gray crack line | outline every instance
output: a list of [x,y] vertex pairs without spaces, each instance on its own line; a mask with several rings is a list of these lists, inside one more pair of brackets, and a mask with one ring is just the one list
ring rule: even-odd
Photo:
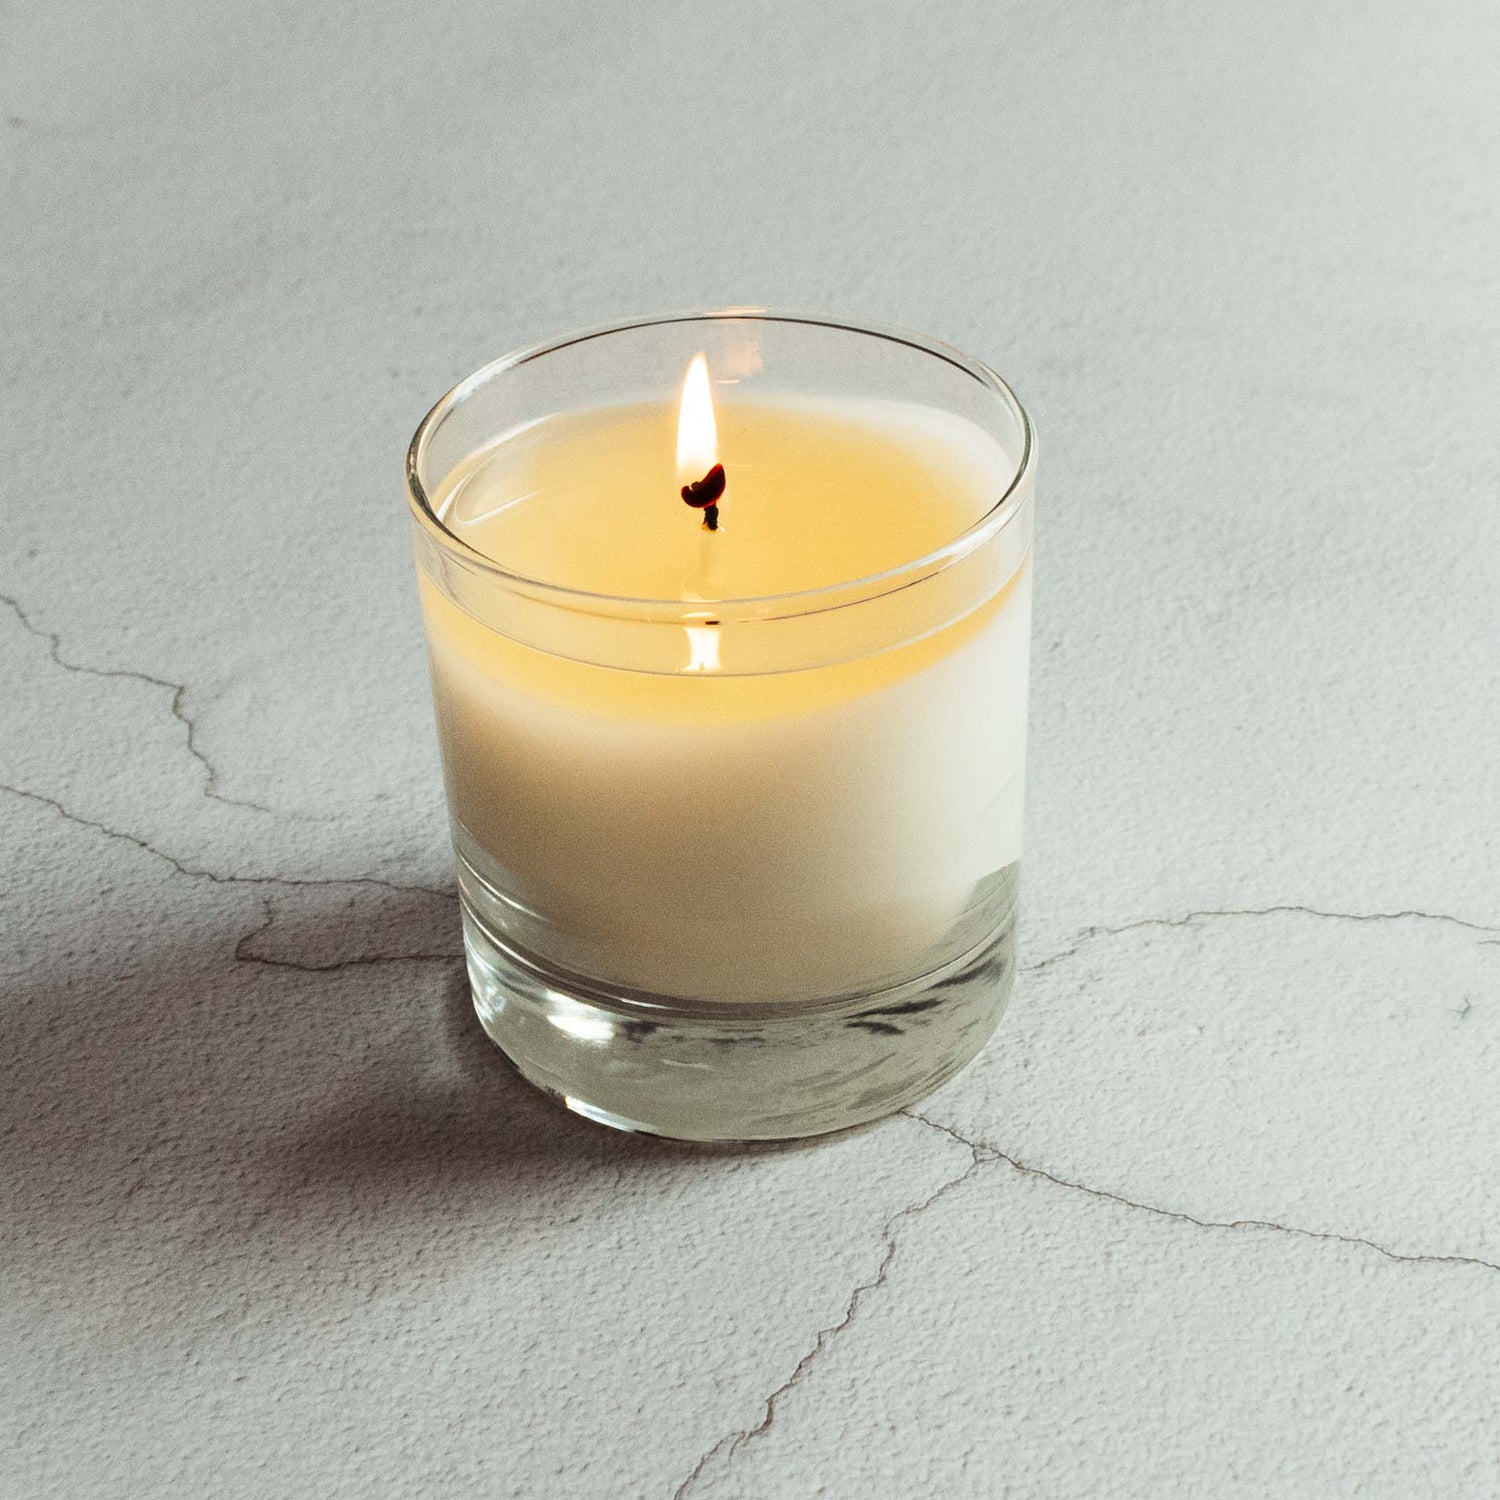
[[51,661],[66,672],[98,678],[135,681],[170,693],[170,713],[184,728],[188,753],[202,766],[206,778],[203,790],[205,796],[219,802],[271,816],[277,815],[273,809],[252,800],[233,797],[218,790],[218,771],[198,744],[196,724],[184,706],[189,687],[136,670],[99,668],[68,659],[63,655],[61,636],[34,623],[18,600],[7,595],[0,595],[0,603],[8,605],[25,631],[46,644]]
[[902,1114],[968,1148],[972,1158],[967,1169],[926,1198],[897,1212],[882,1228],[884,1252],[874,1278],[855,1287],[842,1320],[818,1332],[813,1347],[804,1354],[790,1376],[765,1399],[763,1418],[753,1427],[738,1430],[721,1438],[700,1457],[673,1494],[673,1500],[684,1500],[720,1454],[727,1465],[741,1448],[771,1430],[782,1399],[803,1380],[830,1343],[852,1325],[866,1296],[885,1285],[896,1253],[895,1227],[905,1219],[919,1215],[990,1163],[1002,1162],[1018,1174],[1141,1213],[1210,1230],[1261,1230],[1370,1250],[1393,1262],[1468,1266],[1500,1272],[1500,1265],[1477,1258],[1457,1255],[1403,1254],[1362,1237],[1312,1230],[1260,1219],[1212,1220],[1142,1202],[1064,1178],[1024,1162],[988,1142],[972,1138],[909,1107]]
[[186,863],[137,835],[79,815],[54,798],[0,782],[0,791],[49,808],[66,821],[98,832],[109,838],[127,843],[163,862],[185,877],[205,880],[218,885],[252,887],[305,888],[356,886],[374,887],[400,894],[425,894],[452,899],[452,890],[420,885],[406,885],[371,876],[343,877],[316,877],[257,876],[226,874]]
[[[781,1400],[802,1381],[829,1343],[852,1324],[865,1296],[885,1285],[897,1249],[893,1231],[902,1220],[920,1214],[989,1163],[1002,1162],[1018,1174],[1138,1212],[1208,1230],[1260,1230],[1369,1250],[1392,1262],[1408,1264],[1460,1265],[1500,1272],[1500,1265],[1474,1256],[1400,1253],[1367,1238],[1255,1219],[1211,1220],[1140,1201],[1064,1178],[1024,1162],[988,1142],[972,1138],[910,1107],[899,1112],[965,1146],[973,1155],[969,1168],[924,1200],[899,1211],[882,1227],[884,1254],[874,1278],[855,1287],[842,1321],[823,1330],[788,1378],[766,1398],[763,1417],[756,1426],[727,1434],[705,1452],[675,1491],[672,1500],[683,1500],[721,1453],[726,1465],[743,1446],[771,1430]],[[1036,973],[1074,954],[1091,941],[1145,927],[1179,927],[1214,917],[1236,918],[1296,912],[1326,919],[1365,922],[1416,919],[1446,923],[1471,931],[1495,933],[1500,930],[1442,914],[1414,911],[1368,914],[1330,912],[1304,906],[1282,905],[1267,908],[1192,912],[1180,917],[1144,919],[1115,928],[1090,928],[1080,935],[1073,947],[1030,966],[1025,972]]]
[[1376,913],[1355,913],[1331,911],[1298,904],[1278,904],[1260,908],[1195,910],[1176,917],[1156,917],[1139,919],[1116,927],[1095,926],[1083,929],[1070,947],[1032,964],[1023,966],[1022,972],[1030,974],[1040,973],[1079,953],[1082,949],[1100,938],[1113,937],[1144,928],[1180,928],[1205,920],[1229,918],[1250,918],[1282,914],[1303,914],[1323,919],[1362,923],[1375,923],[1414,919],[1445,924],[1481,934],[1500,935],[1500,927],[1478,923],[1450,915],[1416,910]]
[[992,1159],[1004,1162],[1019,1174],[1047,1182],[1057,1187],[1158,1217],[1206,1229],[1271,1231],[1311,1240],[1332,1242],[1370,1250],[1393,1262],[1444,1265],[1464,1265],[1500,1272],[1500,1264],[1469,1256],[1400,1253],[1367,1238],[1325,1231],[1317,1231],[1260,1219],[1211,1220],[1127,1198],[1122,1195],[1063,1178],[1043,1169],[1023,1162],[988,1142],[973,1140],[958,1131],[908,1107],[901,1113]]
[[270,902],[265,902],[263,923],[238,939],[232,956],[236,962],[316,974],[336,972],[352,968],[400,962],[431,962],[454,963],[463,961],[464,953],[451,951],[436,953],[423,951],[413,953],[370,955],[324,963],[309,963],[248,953],[247,946],[275,925],[276,914]]
[[464,955],[454,953],[429,953],[425,952],[394,954],[370,955],[320,964],[312,964],[248,954],[241,951],[242,946],[263,929],[257,929],[255,933],[247,934],[237,945],[233,956],[236,962],[297,971],[312,974],[334,973],[354,968],[399,963],[430,963],[459,964],[464,962]]
[[787,1379],[765,1398],[762,1418],[755,1426],[738,1430],[718,1439],[696,1462],[674,1492],[671,1500],[684,1500],[720,1454],[728,1465],[741,1448],[765,1435],[772,1428],[783,1397],[802,1383],[825,1349],[854,1323],[866,1298],[885,1286],[897,1253],[897,1225],[923,1214],[999,1156],[987,1147],[964,1142],[972,1154],[970,1164],[957,1176],[947,1181],[927,1197],[900,1209],[886,1221],[881,1230],[883,1252],[874,1276],[854,1287],[841,1320],[818,1331],[814,1344],[801,1358]]

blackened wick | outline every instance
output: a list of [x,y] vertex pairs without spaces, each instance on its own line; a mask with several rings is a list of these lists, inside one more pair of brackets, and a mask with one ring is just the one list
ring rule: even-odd
[[685,503],[691,507],[704,510],[704,524],[709,531],[717,530],[719,518],[718,501],[722,496],[726,487],[725,471],[722,464],[715,464],[702,479],[682,487],[681,496]]

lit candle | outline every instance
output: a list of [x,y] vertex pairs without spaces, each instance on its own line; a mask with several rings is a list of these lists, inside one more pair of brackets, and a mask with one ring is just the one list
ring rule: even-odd
[[[721,1098],[730,1035],[776,1050],[770,1030],[809,1015],[836,1015],[847,1042],[895,1056],[923,1013],[924,981],[959,992],[977,967],[993,996],[978,1008],[992,1026],[1006,987],[1021,829],[1030,584],[1029,435],[1020,416],[1012,433],[925,401],[769,388],[739,374],[714,390],[710,360],[694,354],[675,399],[574,404],[491,433],[421,488],[419,574],[477,1001],[491,1031],[533,1077],[601,1119],[679,1134],[796,1134],[801,1127],[755,1129],[708,1098],[655,1119],[635,1096],[678,1087],[672,1068],[712,1072]],[[628,1107],[575,1084],[547,1047],[639,1048],[644,1026],[684,1036],[642,1062]],[[963,1015],[965,1058],[979,1043],[971,1002]],[[753,376],[756,361],[735,344],[725,362]],[[743,1067],[730,1082],[763,1089]]]

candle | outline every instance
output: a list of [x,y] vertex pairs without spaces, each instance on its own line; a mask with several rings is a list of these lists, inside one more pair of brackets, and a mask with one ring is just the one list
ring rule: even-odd
[[[997,432],[961,412],[872,390],[804,390],[755,379],[764,337],[709,358],[695,350],[670,398],[580,401],[497,427],[439,469],[422,495],[419,578],[476,1000],[491,1031],[528,1072],[579,1107],[611,1122],[697,1135],[801,1133],[782,1110],[761,1130],[707,1096],[649,1119],[651,1090],[671,1095],[682,1072],[709,1072],[708,1092],[764,1089],[766,1066],[728,1065],[731,1041],[753,1037],[775,1066],[776,1036],[824,1030],[830,1037],[792,1046],[805,1067],[886,1070],[919,1027],[928,990],[987,988],[977,1027],[987,1034],[1004,996],[1020,847],[1030,600],[1029,505],[1001,515],[1030,456],[1025,429]],[[557,1048],[578,1050],[590,1074],[621,1072],[600,1053],[630,1050],[657,1036],[662,1055],[631,1060],[628,1110],[575,1088]],[[953,1019],[972,1053],[976,1008],[968,994]]]

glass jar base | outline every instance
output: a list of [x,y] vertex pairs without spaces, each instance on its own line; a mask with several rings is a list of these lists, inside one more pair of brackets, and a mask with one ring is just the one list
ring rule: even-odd
[[602,990],[577,976],[560,974],[496,938],[464,902],[465,948],[475,1008],[482,1027],[528,1080],[578,1114],[614,1128],[692,1141],[763,1141],[819,1135],[873,1121],[919,1100],[961,1069],[986,1043],[1003,1015],[1014,979],[1014,904],[984,940],[928,974],[876,993],[793,1006],[695,1004]]

